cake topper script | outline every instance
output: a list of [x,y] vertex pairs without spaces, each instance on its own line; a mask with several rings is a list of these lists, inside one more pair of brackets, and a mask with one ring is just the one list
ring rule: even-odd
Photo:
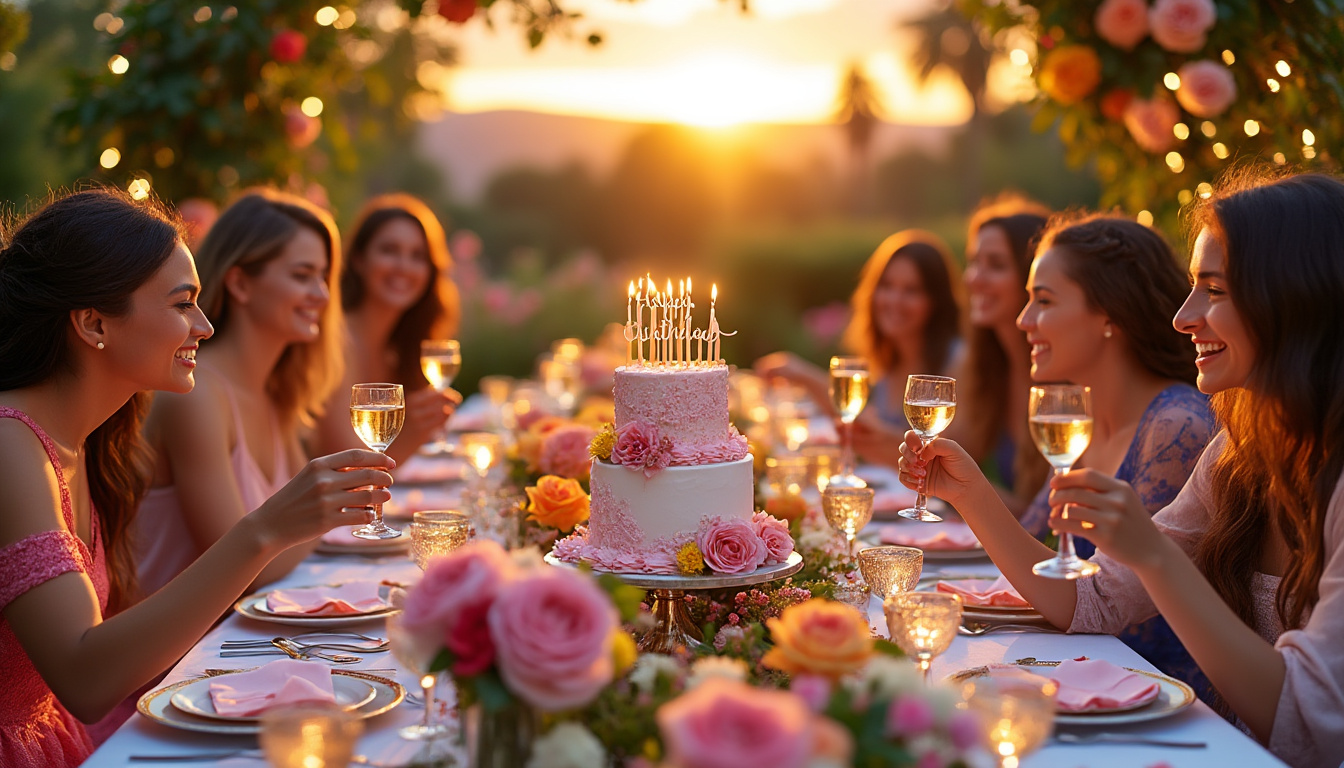
[[[696,306],[692,299],[692,281],[689,277],[679,281],[678,292],[674,294],[671,280],[667,279],[665,291],[660,292],[648,274],[637,282],[631,280],[628,291],[627,321],[624,327],[624,337],[628,344],[627,365],[667,367],[694,367],[720,364],[720,337],[736,335],[737,331],[725,332],[720,327],[716,317],[717,285],[712,285],[708,324],[706,328],[693,327],[693,311]],[[645,355],[645,342],[649,342],[648,356]]]

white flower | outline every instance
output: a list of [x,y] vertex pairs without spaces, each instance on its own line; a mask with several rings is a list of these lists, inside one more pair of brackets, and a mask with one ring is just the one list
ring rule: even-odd
[[812,529],[802,531],[799,538],[799,547],[803,550],[826,550],[831,544],[834,538],[834,533],[830,530]]
[[667,655],[650,653],[640,655],[629,675],[629,679],[632,685],[645,692],[652,693],[657,679],[661,676],[673,681],[680,675],[681,667],[673,657]]
[[895,658],[882,653],[874,656],[858,674],[856,682],[858,691],[867,692],[874,698],[880,700],[890,700],[902,693],[914,691],[923,692],[922,678],[914,666],[907,660]]
[[607,758],[604,748],[595,735],[582,725],[574,722],[561,722],[534,742],[532,755],[527,764],[527,768],[601,768],[606,765]]
[[692,664],[686,686],[687,690],[693,689],[705,681],[712,678],[723,678],[735,681],[744,681],[748,674],[748,667],[744,661],[725,657],[716,657],[710,656],[699,659]]
[[526,547],[511,550],[510,553],[514,565],[521,571],[529,571],[546,567],[543,557],[540,551],[537,547]]

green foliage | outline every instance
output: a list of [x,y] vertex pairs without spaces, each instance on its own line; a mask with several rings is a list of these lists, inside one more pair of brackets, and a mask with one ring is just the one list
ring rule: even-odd
[[[0,57],[12,52],[27,37],[30,19],[30,15],[8,0],[0,0]],[[12,68],[3,66],[5,60],[0,58],[0,69],[7,69]]]
[[[1177,210],[1234,162],[1252,158],[1322,170],[1337,169],[1344,135],[1344,84],[1339,73],[1339,55],[1344,49],[1344,2],[1337,0],[1292,3],[1251,0],[1216,0],[1217,18],[1202,49],[1190,54],[1167,52],[1149,36],[1128,53],[1110,46],[1092,28],[1096,3],[1081,4],[1065,0],[1001,3],[994,0],[957,0],[962,13],[979,21],[998,40],[1006,39],[1005,30],[1022,29],[1038,42],[1042,55],[1058,45],[1081,44],[1094,50],[1101,60],[1101,86],[1080,102],[1066,106],[1039,95],[1034,125],[1039,131],[1054,127],[1065,144],[1070,165],[1093,165],[1103,186],[1101,207],[1119,206],[1133,213],[1147,209],[1167,228],[1174,231]],[[1123,90],[1144,98],[1164,91],[1163,77],[1186,63],[1203,59],[1227,63],[1236,83],[1238,98],[1225,112],[1207,120],[1183,112],[1181,118],[1189,134],[1171,147],[1180,159],[1142,149],[1122,123],[1102,113],[1102,100]],[[1255,121],[1260,129],[1251,137],[1244,128],[1247,121]],[[1314,144],[1304,140],[1304,128],[1314,133]],[[1278,70],[1280,61],[1287,63],[1289,75]]]

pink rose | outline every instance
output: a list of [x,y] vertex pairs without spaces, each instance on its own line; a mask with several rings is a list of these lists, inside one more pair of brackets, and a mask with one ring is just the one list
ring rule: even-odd
[[891,736],[904,737],[915,737],[927,732],[934,726],[935,716],[932,706],[921,695],[901,695],[890,703],[887,713],[887,734]]
[[490,637],[495,646],[500,673],[509,689],[531,705],[546,713],[578,708],[590,702],[613,678],[612,636],[619,617],[607,596],[593,581],[575,572],[558,569],[541,569],[502,586],[489,615]]
[[809,756],[813,743],[812,715],[799,697],[785,692],[753,688],[743,682],[712,677],[685,694],[665,704],[655,714],[671,763],[684,768],[740,768],[744,766],[769,766],[773,768],[802,768]]
[[751,521],[752,527],[765,545],[767,550],[766,564],[781,563],[787,560],[794,550],[794,543],[786,523],[764,512],[756,512]]
[[1094,19],[1094,26],[1098,35],[1113,46],[1126,51],[1131,50],[1147,36],[1149,27],[1147,6],[1145,0],[1105,0],[1097,9]]
[[573,479],[587,479],[590,473],[592,460],[588,449],[597,432],[591,427],[576,424],[572,424],[555,429],[547,434],[542,441],[538,465],[542,472]]
[[421,580],[407,592],[402,622],[407,632],[418,635],[437,632],[442,644],[456,655],[451,671],[454,675],[467,676],[479,673],[493,662],[495,649],[485,628],[486,616],[501,587],[515,577],[516,569],[508,555],[497,543],[487,540],[477,540],[469,543],[447,556],[431,560]]
[[1188,53],[1199,51],[1205,44],[1207,31],[1216,22],[1216,9],[1212,0],[1156,0],[1148,15],[1152,38],[1163,48],[1171,52]]
[[670,440],[662,438],[656,426],[632,420],[616,430],[616,438],[611,457],[612,462],[626,467],[643,469],[645,476],[649,478],[669,465],[673,454]]
[[981,742],[983,732],[979,718],[974,714],[967,711],[958,711],[953,714],[948,724],[948,735],[953,747],[960,751],[967,751]]
[[1207,59],[1187,63],[1178,70],[1180,85],[1176,92],[1176,99],[1185,110],[1197,117],[1209,118],[1218,116],[1231,106],[1238,96],[1235,79],[1228,67]]
[[803,673],[793,676],[789,685],[789,690],[803,700],[812,712],[819,713],[825,708],[831,697],[831,681],[823,676]]
[[706,563],[712,571],[722,574],[736,574],[752,572],[764,563],[769,553],[766,544],[756,532],[751,524],[743,520],[723,521],[720,517],[702,523],[697,533],[696,542]]
[[1125,108],[1123,120],[1126,127],[1137,144],[1147,152],[1158,153],[1167,151],[1175,142],[1173,130],[1180,117],[1178,107],[1167,97],[1159,92],[1151,101],[1134,97]]

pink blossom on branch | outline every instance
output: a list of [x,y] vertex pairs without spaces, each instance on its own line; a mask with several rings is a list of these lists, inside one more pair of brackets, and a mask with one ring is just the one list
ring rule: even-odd
[[1237,99],[1237,89],[1235,79],[1230,70],[1221,64],[1207,59],[1187,63],[1178,70],[1180,85],[1176,92],[1176,99],[1185,110],[1197,117],[1209,118],[1218,116],[1228,109]]
[[1169,97],[1159,93],[1151,99],[1133,98],[1125,108],[1123,119],[1126,127],[1137,144],[1147,152],[1158,153],[1167,151],[1176,142],[1173,130],[1180,117],[1179,110]]
[[1094,19],[1094,26],[1098,35],[1109,44],[1121,50],[1130,51],[1149,34],[1149,12],[1145,0],[1105,0],[1097,9]]

